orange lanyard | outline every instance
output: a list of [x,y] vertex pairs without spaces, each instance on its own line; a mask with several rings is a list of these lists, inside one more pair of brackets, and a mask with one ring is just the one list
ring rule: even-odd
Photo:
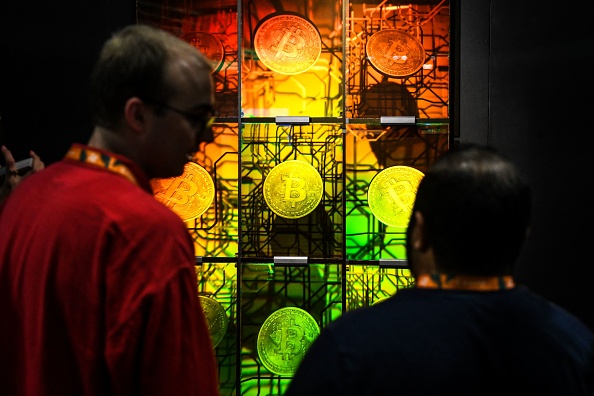
[[484,276],[462,275],[432,274],[420,274],[416,280],[416,287],[423,288],[450,290],[485,291],[493,291],[510,289],[515,286],[512,276]]
[[73,145],[66,154],[65,158],[83,162],[112,172],[121,175],[136,185],[138,185],[136,178],[132,173],[128,167],[119,160],[107,154],[91,148]]

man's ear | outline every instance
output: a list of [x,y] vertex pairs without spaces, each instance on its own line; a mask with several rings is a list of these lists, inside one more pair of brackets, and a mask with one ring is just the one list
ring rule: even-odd
[[413,229],[411,235],[412,243],[412,247],[416,250],[423,252],[428,249],[428,245],[426,231],[426,227],[424,217],[422,213],[416,210],[412,215],[414,216],[415,220]]
[[125,104],[124,113],[124,117],[126,122],[130,129],[136,133],[141,133],[144,131],[146,124],[148,107],[146,105],[142,100],[136,97],[132,97],[127,100]]

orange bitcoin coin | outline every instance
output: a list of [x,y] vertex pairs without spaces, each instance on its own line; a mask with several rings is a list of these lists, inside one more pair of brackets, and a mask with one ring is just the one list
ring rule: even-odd
[[425,52],[421,42],[411,35],[396,29],[386,29],[374,33],[369,39],[366,45],[366,51],[368,59],[375,68],[381,72],[390,76],[397,77],[402,77],[410,75],[417,72],[423,65],[425,60]]
[[315,25],[301,16],[290,14],[279,14],[264,19],[256,29],[254,40],[254,47],[259,60],[270,69],[279,73],[291,75],[301,73],[307,70],[316,63],[321,53],[321,36]]
[[178,177],[165,179],[155,179],[151,180],[151,185],[156,199],[164,204],[178,214],[182,220],[187,221],[201,216],[210,206],[214,198],[214,184],[212,179],[208,172],[201,166],[193,162],[188,162],[185,166],[183,175]]
[[213,73],[218,71],[223,64],[224,56],[224,47],[220,40],[211,34],[203,32],[193,32],[182,36],[183,39],[191,44],[203,54],[210,61],[213,68]]

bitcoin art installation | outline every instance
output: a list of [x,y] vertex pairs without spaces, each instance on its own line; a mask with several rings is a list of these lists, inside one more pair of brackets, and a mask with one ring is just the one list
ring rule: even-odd
[[220,40],[208,33],[202,32],[192,32],[181,37],[183,39],[191,44],[203,54],[210,61],[213,68],[213,73],[218,71],[223,64],[224,56],[224,47]]
[[208,172],[201,166],[193,162],[188,162],[185,166],[184,173],[179,177],[164,179],[155,179],[151,180],[151,185],[156,199],[164,204],[180,216],[185,221],[197,218],[203,214],[210,206],[214,198],[214,184],[212,179]]
[[312,166],[305,162],[297,160],[288,160],[274,167],[266,177],[263,187],[263,192],[265,200],[269,208],[276,214],[284,218],[293,219],[300,218],[312,212],[317,206],[321,200],[323,193],[323,184],[322,179],[317,170]]
[[302,16],[290,14],[278,14],[264,19],[255,30],[254,45],[257,56],[268,68],[276,72],[289,75],[302,73],[314,65],[320,56],[321,52],[321,36],[315,25]]
[[285,307],[274,312],[264,322],[258,334],[257,345],[258,355],[263,365],[271,372],[280,375],[293,375],[311,344],[320,333],[320,329],[314,318],[307,312],[302,309],[294,307]]
[[394,29],[386,29],[374,33],[369,39],[366,46],[366,51],[368,59],[375,68],[384,74],[395,77],[402,77],[410,75],[417,72],[423,65],[425,58],[425,52],[421,42],[414,37],[404,32]]
[[199,298],[202,309],[206,318],[208,328],[213,345],[215,348],[222,340],[228,327],[228,319],[225,310],[221,304],[213,298],[200,295]]
[[393,166],[380,171],[372,180],[368,189],[368,205],[371,211],[376,218],[383,223],[390,226],[407,227],[412,210],[418,186],[424,175],[423,173],[414,168],[406,166]]

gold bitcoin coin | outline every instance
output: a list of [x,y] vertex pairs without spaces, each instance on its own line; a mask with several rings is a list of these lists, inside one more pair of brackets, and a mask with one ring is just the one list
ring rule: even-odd
[[200,295],[199,298],[202,309],[206,318],[208,328],[213,346],[216,347],[223,339],[228,326],[228,319],[225,310],[221,304],[213,298]]
[[406,166],[393,166],[380,171],[372,180],[368,189],[368,205],[372,213],[378,220],[387,225],[401,227],[407,227],[415,199],[418,186],[424,175],[423,173],[414,168]]
[[307,70],[316,63],[321,53],[321,36],[315,25],[302,16],[290,14],[273,15],[262,20],[256,28],[254,39],[254,48],[259,59],[270,69],[279,73],[291,75],[301,73]]
[[294,219],[303,217],[312,212],[317,206],[321,200],[323,193],[323,184],[322,179],[317,170],[312,166],[305,162],[297,160],[290,160],[279,164],[272,169],[266,177],[263,187],[263,192],[265,200],[269,208],[275,213],[283,218]]
[[180,216],[182,220],[187,221],[201,216],[210,206],[214,198],[214,184],[212,179],[208,172],[201,166],[193,162],[188,162],[185,166],[183,174],[179,177],[163,179],[155,179],[151,180],[151,185],[156,199],[164,204]]
[[257,340],[257,351],[262,364],[271,372],[280,375],[293,375],[310,346],[320,333],[320,329],[314,318],[307,312],[299,308],[293,307],[285,307],[274,312],[265,320],[259,332]]
[[410,75],[418,71],[424,63],[425,59],[425,52],[421,42],[414,37],[399,30],[393,29],[386,29],[374,33],[369,39],[366,45],[366,52],[369,60],[374,67],[381,72],[390,76],[397,77],[402,77]]
[[209,60],[213,68],[213,73],[218,71],[223,64],[224,56],[224,47],[220,40],[211,34],[203,32],[193,32],[184,35],[182,38],[196,48]]

